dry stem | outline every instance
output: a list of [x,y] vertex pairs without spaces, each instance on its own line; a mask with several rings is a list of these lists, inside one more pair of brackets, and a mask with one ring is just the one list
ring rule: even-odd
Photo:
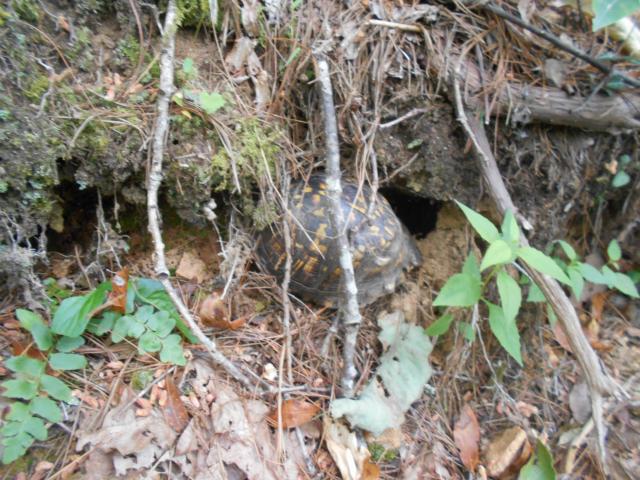
[[215,342],[204,335],[170,281],[164,253],[164,245],[160,228],[161,217],[158,205],[158,192],[162,179],[162,164],[166,139],[169,128],[169,106],[174,87],[173,81],[177,11],[175,0],[170,0],[167,9],[162,41],[162,52],[160,58],[160,90],[157,106],[158,113],[153,140],[153,151],[148,180],[148,193],[147,197],[148,217],[148,228],[153,239],[155,254],[155,273],[171,298],[177,309],[199,341],[206,347],[213,361],[222,367],[233,377],[250,390],[256,388],[239,369],[219,351]]
[[346,233],[346,224],[340,203],[342,193],[339,149],[336,116],[328,62],[323,54],[317,51],[314,54],[316,61],[316,72],[319,83],[324,116],[324,124],[326,148],[327,194],[330,204],[330,217],[336,231],[340,257],[339,258],[342,271],[342,286],[344,295],[340,302],[340,312],[344,329],[343,355],[344,361],[344,370],[341,382],[344,396],[352,397],[357,371],[354,364],[357,337],[360,325],[362,320],[357,299],[357,288],[349,243]]
[[[602,395],[615,392],[614,383],[601,367],[600,361],[585,336],[576,313],[567,296],[556,281],[525,264],[527,273],[540,288],[553,309],[567,337],[573,352],[582,368],[591,395],[593,419],[598,433],[598,444],[603,465],[605,465],[606,450],[604,444],[605,429],[602,414]],[[466,116],[460,86],[460,74],[463,57],[459,57],[452,80],[455,98],[455,105],[459,121],[472,142],[478,158],[483,177],[491,195],[500,213],[504,214],[507,210],[517,211],[502,179],[483,127],[473,116]],[[523,234],[520,242],[525,246],[529,245],[526,238]]]

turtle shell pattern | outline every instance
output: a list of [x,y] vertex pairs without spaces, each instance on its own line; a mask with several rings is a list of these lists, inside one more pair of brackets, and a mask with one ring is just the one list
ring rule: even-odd
[[[420,265],[421,257],[414,240],[393,211],[385,198],[376,194],[373,210],[367,215],[374,194],[369,187],[363,186],[358,193],[358,185],[342,181],[341,207],[347,223],[347,234],[351,247],[359,304],[365,305],[394,290],[405,268]],[[295,219],[290,222],[292,234],[292,258],[291,277],[289,289],[304,299],[329,306],[335,306],[342,294],[342,271],[339,261],[339,251],[335,228],[332,222],[325,175],[312,175],[307,182],[302,181],[294,183],[291,190],[289,208]],[[277,224],[260,233],[257,246],[258,262],[261,268],[281,280],[284,274],[286,259],[285,241]]]

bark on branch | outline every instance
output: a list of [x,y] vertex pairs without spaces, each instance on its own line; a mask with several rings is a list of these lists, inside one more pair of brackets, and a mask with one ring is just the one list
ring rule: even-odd
[[[605,432],[602,411],[602,396],[617,392],[617,386],[602,368],[600,360],[586,338],[575,310],[568,297],[556,281],[525,264],[526,272],[540,288],[556,314],[561,326],[565,332],[573,353],[581,366],[591,395],[593,417],[598,435],[600,454],[604,465],[605,452],[604,443]],[[516,214],[517,210],[504,184],[483,127],[474,116],[466,114],[460,86],[462,58],[459,58],[455,68],[451,80],[458,119],[472,142],[476,154],[478,158],[483,178],[499,211],[503,215],[509,208]],[[520,242],[527,247],[528,243],[526,238],[523,234]]]
[[162,40],[162,50],[160,58],[160,89],[157,105],[157,118],[154,133],[152,158],[147,183],[147,194],[148,228],[153,240],[154,246],[155,273],[174,303],[177,309],[199,341],[206,347],[213,361],[227,371],[231,376],[250,389],[256,388],[241,371],[219,351],[215,342],[204,335],[170,281],[165,259],[164,246],[161,231],[161,216],[158,204],[158,191],[163,179],[162,166],[166,140],[169,129],[169,109],[171,97],[175,88],[173,83],[174,73],[175,39],[177,27],[177,9],[175,0],[170,0],[168,4]]
[[339,259],[342,272],[342,288],[344,294],[340,303],[340,312],[344,329],[344,341],[343,348],[344,370],[341,382],[344,396],[349,397],[353,396],[353,390],[357,373],[354,362],[357,337],[360,325],[362,321],[357,298],[357,289],[350,246],[346,233],[346,224],[341,205],[342,188],[341,183],[340,158],[336,117],[329,67],[326,59],[323,53],[313,52],[316,59],[316,70],[320,89],[324,118],[325,141],[327,150],[326,155],[326,170],[327,192],[330,205],[330,216],[336,232],[340,255]]

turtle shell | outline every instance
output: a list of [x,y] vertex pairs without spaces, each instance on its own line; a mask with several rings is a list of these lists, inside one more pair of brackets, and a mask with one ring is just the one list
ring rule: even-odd
[[[395,214],[386,199],[378,194],[372,211],[368,212],[374,196],[372,191],[367,185],[360,188],[355,184],[342,181],[341,207],[347,223],[347,233],[351,247],[359,304],[365,305],[394,290],[400,279],[405,268],[420,265],[421,257],[413,238]],[[297,182],[292,185],[289,206],[290,211],[294,218],[291,223],[292,239],[292,258],[291,277],[289,289],[304,299],[329,306],[336,306],[343,291],[336,229],[332,222],[325,175],[312,175],[307,182]],[[284,274],[286,259],[285,242],[280,230],[275,224],[260,233],[257,248],[258,262],[261,268],[281,280]]]

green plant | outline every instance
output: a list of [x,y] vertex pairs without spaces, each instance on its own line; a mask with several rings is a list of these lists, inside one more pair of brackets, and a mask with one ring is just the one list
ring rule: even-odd
[[629,275],[618,271],[620,268],[619,262],[622,256],[622,251],[617,241],[613,238],[607,248],[607,257],[608,261],[600,270],[589,263],[581,262],[579,257],[571,245],[561,239],[553,243],[560,246],[567,260],[564,260],[558,257],[554,257],[558,265],[563,269],[570,279],[570,286],[575,297],[580,297],[586,281],[596,284],[606,285],[609,289],[615,289],[631,297],[638,298],[638,293],[633,280]]
[[631,180],[631,178],[627,170],[631,165],[631,157],[625,154],[619,158],[617,171],[612,179],[611,184],[614,188],[620,188],[627,185]]
[[69,292],[56,286],[54,282],[46,282],[47,291],[53,299],[52,303],[53,317],[50,327],[39,314],[27,310],[17,309],[16,314],[22,328],[31,334],[37,350],[29,348],[19,355],[13,356],[6,360],[5,366],[14,373],[12,378],[1,383],[5,397],[16,399],[12,404],[5,424],[0,431],[4,448],[2,462],[7,464],[22,456],[35,440],[45,441],[48,436],[48,427],[45,421],[55,423],[62,420],[62,411],[56,401],[72,404],[71,390],[64,381],[49,373],[84,369],[88,363],[84,354],[72,353],[85,343],[84,333],[88,332],[98,336],[111,332],[111,340],[115,343],[124,341],[126,337],[137,340],[138,350],[141,354],[159,352],[161,361],[179,365],[186,363],[180,335],[172,333],[175,327],[191,342],[197,341],[182,320],[161,283],[150,279],[136,279],[123,288],[124,312],[106,309],[115,303],[107,298],[107,292],[113,289],[111,283],[105,282],[86,295],[69,296]]
[[640,9],[640,0],[592,0],[592,6],[594,14],[593,31],[598,30],[614,23],[626,17],[631,15]]
[[[522,246],[520,239],[520,229],[512,212],[506,211],[500,231],[488,219],[461,203],[457,202],[469,222],[482,239],[489,244],[479,265],[475,256],[471,253],[466,260],[461,272],[449,278],[434,301],[434,307],[447,307],[442,316],[427,329],[428,335],[441,335],[447,332],[454,318],[449,308],[454,307],[470,308],[482,303],[487,307],[489,327],[503,348],[522,366],[520,339],[516,321],[522,302],[521,284],[532,283],[525,277],[520,279],[518,262],[523,261],[532,268],[555,279],[580,294],[585,280],[606,284],[612,288],[616,288],[628,295],[638,297],[637,292],[630,277],[617,271],[621,253],[618,243],[613,241],[608,250],[611,267],[605,266],[600,271],[589,265],[580,262],[574,250],[564,241],[558,242],[569,259],[568,263],[558,262],[543,252],[529,246]],[[501,304],[494,304],[484,296],[490,283],[495,280]],[[528,302],[546,301],[536,284],[530,284]],[[474,337],[473,326],[466,322],[461,322],[460,327],[466,338],[471,341]],[[554,319],[551,309],[547,304],[550,320]],[[507,270],[511,264],[517,267],[514,271]]]

